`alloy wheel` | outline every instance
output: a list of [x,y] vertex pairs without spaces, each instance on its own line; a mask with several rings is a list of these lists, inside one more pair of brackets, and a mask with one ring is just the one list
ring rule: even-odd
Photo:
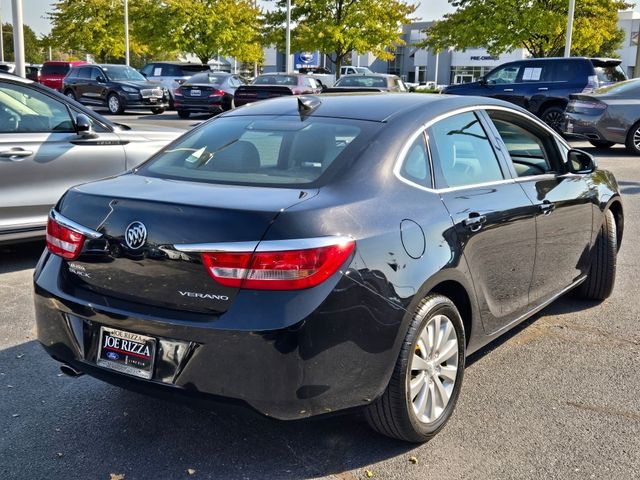
[[117,114],[120,109],[120,102],[118,98],[114,95],[112,95],[108,100],[108,105],[110,112],[115,114],[116,112]]
[[637,127],[633,134],[633,143],[636,149],[636,150],[640,152],[640,127]]
[[456,331],[452,322],[446,315],[439,314],[432,317],[425,325],[418,338],[408,373],[407,387],[414,414],[421,423],[432,423],[439,419],[447,407],[454,389],[458,370],[458,340]]
[[545,114],[543,119],[545,123],[555,130],[559,132],[561,131],[564,119],[564,115],[558,110],[552,110]]

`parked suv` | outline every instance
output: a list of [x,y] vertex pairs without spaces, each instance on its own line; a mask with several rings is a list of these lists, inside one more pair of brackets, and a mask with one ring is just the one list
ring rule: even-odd
[[85,105],[106,106],[111,114],[121,114],[127,109],[149,109],[155,114],[163,113],[168,104],[169,94],[167,90],[156,83],[149,82],[136,70],[126,65],[104,64],[73,67],[64,79],[63,86],[63,93]]
[[55,90],[62,91],[62,84],[64,78],[73,66],[89,64],[88,62],[82,61],[48,61],[43,64],[38,82],[46,86]]
[[160,84],[169,91],[169,102],[170,108],[174,108],[175,90],[192,76],[198,73],[210,71],[209,65],[204,64],[165,61],[161,62],[153,62],[146,65],[140,70],[141,74],[150,81],[156,82]]
[[560,131],[563,127],[565,107],[568,103],[570,94],[577,93],[590,92],[602,86],[627,79],[620,65],[620,59],[588,58],[571,57],[573,58],[546,58],[528,59],[507,63],[496,68],[476,82],[449,86],[442,91],[448,94],[489,96],[509,101],[527,109],[538,116],[555,130]]

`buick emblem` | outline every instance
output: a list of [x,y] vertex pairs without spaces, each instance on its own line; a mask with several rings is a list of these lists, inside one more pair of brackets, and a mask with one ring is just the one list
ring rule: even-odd
[[134,250],[138,249],[143,246],[146,241],[147,236],[147,232],[146,228],[143,223],[136,221],[130,224],[127,228],[125,232],[125,240],[126,244],[130,249]]

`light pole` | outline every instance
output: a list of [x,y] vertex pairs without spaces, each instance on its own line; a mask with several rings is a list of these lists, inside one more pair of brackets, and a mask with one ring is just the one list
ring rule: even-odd
[[0,8],[0,62],[4,62],[4,49],[3,32],[3,28],[1,10]]
[[124,0],[124,17],[125,39],[125,62],[128,67],[130,63],[129,40],[129,33],[128,4],[128,0]]
[[292,71],[291,62],[291,47],[290,43],[291,29],[291,0],[287,0],[287,6],[286,4],[287,9],[286,14],[286,35],[285,44],[286,66],[286,71],[287,73]]
[[23,30],[23,19],[22,0],[12,0],[13,22],[13,37],[15,62],[16,68],[15,73],[21,77],[25,77],[24,41]]
[[575,6],[575,0],[569,0],[569,7],[567,27],[566,35],[566,39],[564,53],[564,57],[570,57],[572,38],[572,33],[574,16]]

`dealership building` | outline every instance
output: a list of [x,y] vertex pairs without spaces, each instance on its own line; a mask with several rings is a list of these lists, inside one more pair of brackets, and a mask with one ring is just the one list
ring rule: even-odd
[[[414,46],[425,39],[425,32],[434,22],[415,22],[403,27],[402,38],[405,44],[399,47],[393,60],[381,60],[371,53],[362,55],[354,53],[351,59],[351,65],[366,67],[377,73],[385,73],[396,74],[408,82],[422,82],[433,81],[440,85],[472,82],[477,80],[497,66],[507,62],[527,58],[528,52],[524,49],[519,49],[497,56],[492,56],[484,48],[468,49],[461,51],[450,49],[437,53]],[[618,27],[625,31],[625,39],[623,45],[617,52],[622,61],[622,67],[629,77],[633,77],[640,26],[640,12],[627,11],[618,13]],[[274,48],[265,50],[264,72],[285,71],[285,55]],[[322,55],[314,54],[315,65],[332,68],[332,64]]]

